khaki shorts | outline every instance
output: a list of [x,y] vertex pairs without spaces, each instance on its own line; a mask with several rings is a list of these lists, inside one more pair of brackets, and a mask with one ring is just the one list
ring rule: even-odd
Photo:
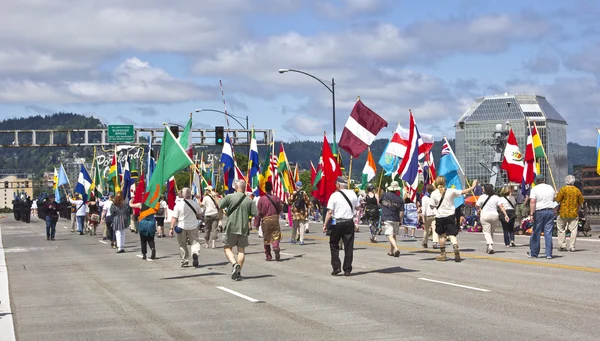
[[383,227],[384,235],[386,236],[399,235],[400,222],[386,221],[383,222]]
[[228,248],[232,248],[236,246],[240,248],[245,248],[249,246],[248,236],[239,235],[235,234],[225,234],[223,237],[223,241],[224,247]]

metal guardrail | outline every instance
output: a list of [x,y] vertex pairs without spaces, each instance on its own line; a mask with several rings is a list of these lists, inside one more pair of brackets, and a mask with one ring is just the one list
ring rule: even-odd
[[[43,147],[63,147],[86,146],[103,146],[114,145],[107,142],[107,128],[97,128],[95,129],[62,129],[40,130],[0,130],[0,148]],[[132,145],[148,145],[147,137],[151,137],[153,146],[160,146],[164,130],[164,128],[135,128],[134,135],[134,142],[130,143],[122,143]],[[216,145],[215,130],[197,129],[192,129],[192,144],[196,146],[212,146]],[[232,143],[237,146],[249,146],[252,131],[244,129],[232,129],[227,131]],[[270,145],[273,141],[273,130],[269,129],[254,129],[257,140],[257,144],[261,146]]]

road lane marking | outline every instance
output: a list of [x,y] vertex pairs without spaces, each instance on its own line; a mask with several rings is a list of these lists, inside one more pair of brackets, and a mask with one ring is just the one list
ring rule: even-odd
[[63,226],[64,229],[68,229],[68,227],[67,226]]
[[0,334],[3,340],[12,341],[16,340],[13,321],[13,317],[10,306],[9,282],[6,262],[4,248],[2,241],[2,232],[0,227],[0,316],[3,316],[0,319]]
[[462,288],[479,291],[484,292],[490,292],[490,290],[479,288],[468,286],[452,283],[448,282],[440,281],[424,278],[417,278],[420,280],[436,283],[448,285]]
[[264,301],[258,300],[240,293],[222,286],[217,286],[217,288],[223,291],[227,292],[231,294],[249,301],[253,303],[264,303]]
[[108,244],[109,243],[103,240],[99,240],[97,241],[104,244]]
[[294,254],[292,254],[280,252],[281,255],[292,256],[294,256]]
[[[587,272],[594,273],[600,273],[600,268],[587,267],[581,266],[569,265],[553,263],[545,261],[524,260],[480,255],[482,256],[461,253],[461,258],[466,259],[479,259],[486,260],[509,263],[525,265],[531,265],[541,267]],[[435,254],[439,254],[438,250],[410,247],[398,245],[398,249],[406,251],[418,251]],[[389,243],[373,243],[369,242],[355,241],[354,245],[363,245],[381,248],[389,248]],[[313,240],[329,241],[329,237],[324,237],[312,236]],[[291,236],[291,234],[283,234],[283,236]],[[523,251],[523,257],[525,257],[525,253]]]

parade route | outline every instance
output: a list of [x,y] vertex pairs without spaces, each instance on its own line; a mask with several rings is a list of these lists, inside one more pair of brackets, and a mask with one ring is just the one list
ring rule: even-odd
[[[379,236],[379,244],[369,243],[368,229],[362,228],[356,237],[352,277],[331,276],[328,240],[317,223],[312,223],[303,246],[289,244],[290,228],[283,226],[282,261],[265,262],[261,241],[255,233],[251,234],[242,281],[235,282],[230,279],[231,268],[220,249],[201,249],[199,268],[181,268],[175,238],[156,239],[158,260],[142,261],[138,235],[127,232],[125,254],[117,254],[98,237],[80,236],[60,227],[55,241],[46,241],[44,223],[35,217],[28,225],[10,218],[1,220],[0,277],[0,340],[62,340],[350,340],[557,340],[562,339],[595,340],[600,332],[600,294],[596,289],[600,274],[600,244],[589,238],[578,238],[577,252],[558,252],[556,241],[553,260],[526,258],[528,237],[518,236],[516,248],[504,248],[501,232],[495,235],[495,255],[486,255],[482,233],[460,233],[459,238],[463,262],[436,262],[437,250],[421,249],[421,238],[400,240],[402,255],[398,258],[387,256],[388,247],[384,236]],[[4,256],[8,273],[10,307],[4,292]]]

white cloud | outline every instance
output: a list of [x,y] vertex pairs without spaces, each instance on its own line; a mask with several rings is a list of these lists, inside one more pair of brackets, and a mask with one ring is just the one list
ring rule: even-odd
[[208,97],[206,91],[201,87],[191,82],[174,78],[162,69],[153,67],[137,58],[130,58],[121,64],[105,79],[101,79],[81,81],[74,81],[64,80],[56,82],[37,82],[24,80],[20,81],[12,79],[3,81],[0,80],[0,101],[7,103],[98,103],[121,102],[150,102],[154,103],[187,101]]
[[323,120],[319,120],[312,118],[304,116],[296,116],[289,119],[283,123],[283,128],[289,132],[293,134],[304,136],[315,136],[322,135],[324,131],[328,130],[328,129]]
[[358,16],[362,17],[375,14],[380,14],[391,7],[391,2],[388,0],[341,0],[337,6],[334,2],[319,2],[316,4],[316,8],[319,14],[332,18],[341,19],[346,19],[350,17]]

